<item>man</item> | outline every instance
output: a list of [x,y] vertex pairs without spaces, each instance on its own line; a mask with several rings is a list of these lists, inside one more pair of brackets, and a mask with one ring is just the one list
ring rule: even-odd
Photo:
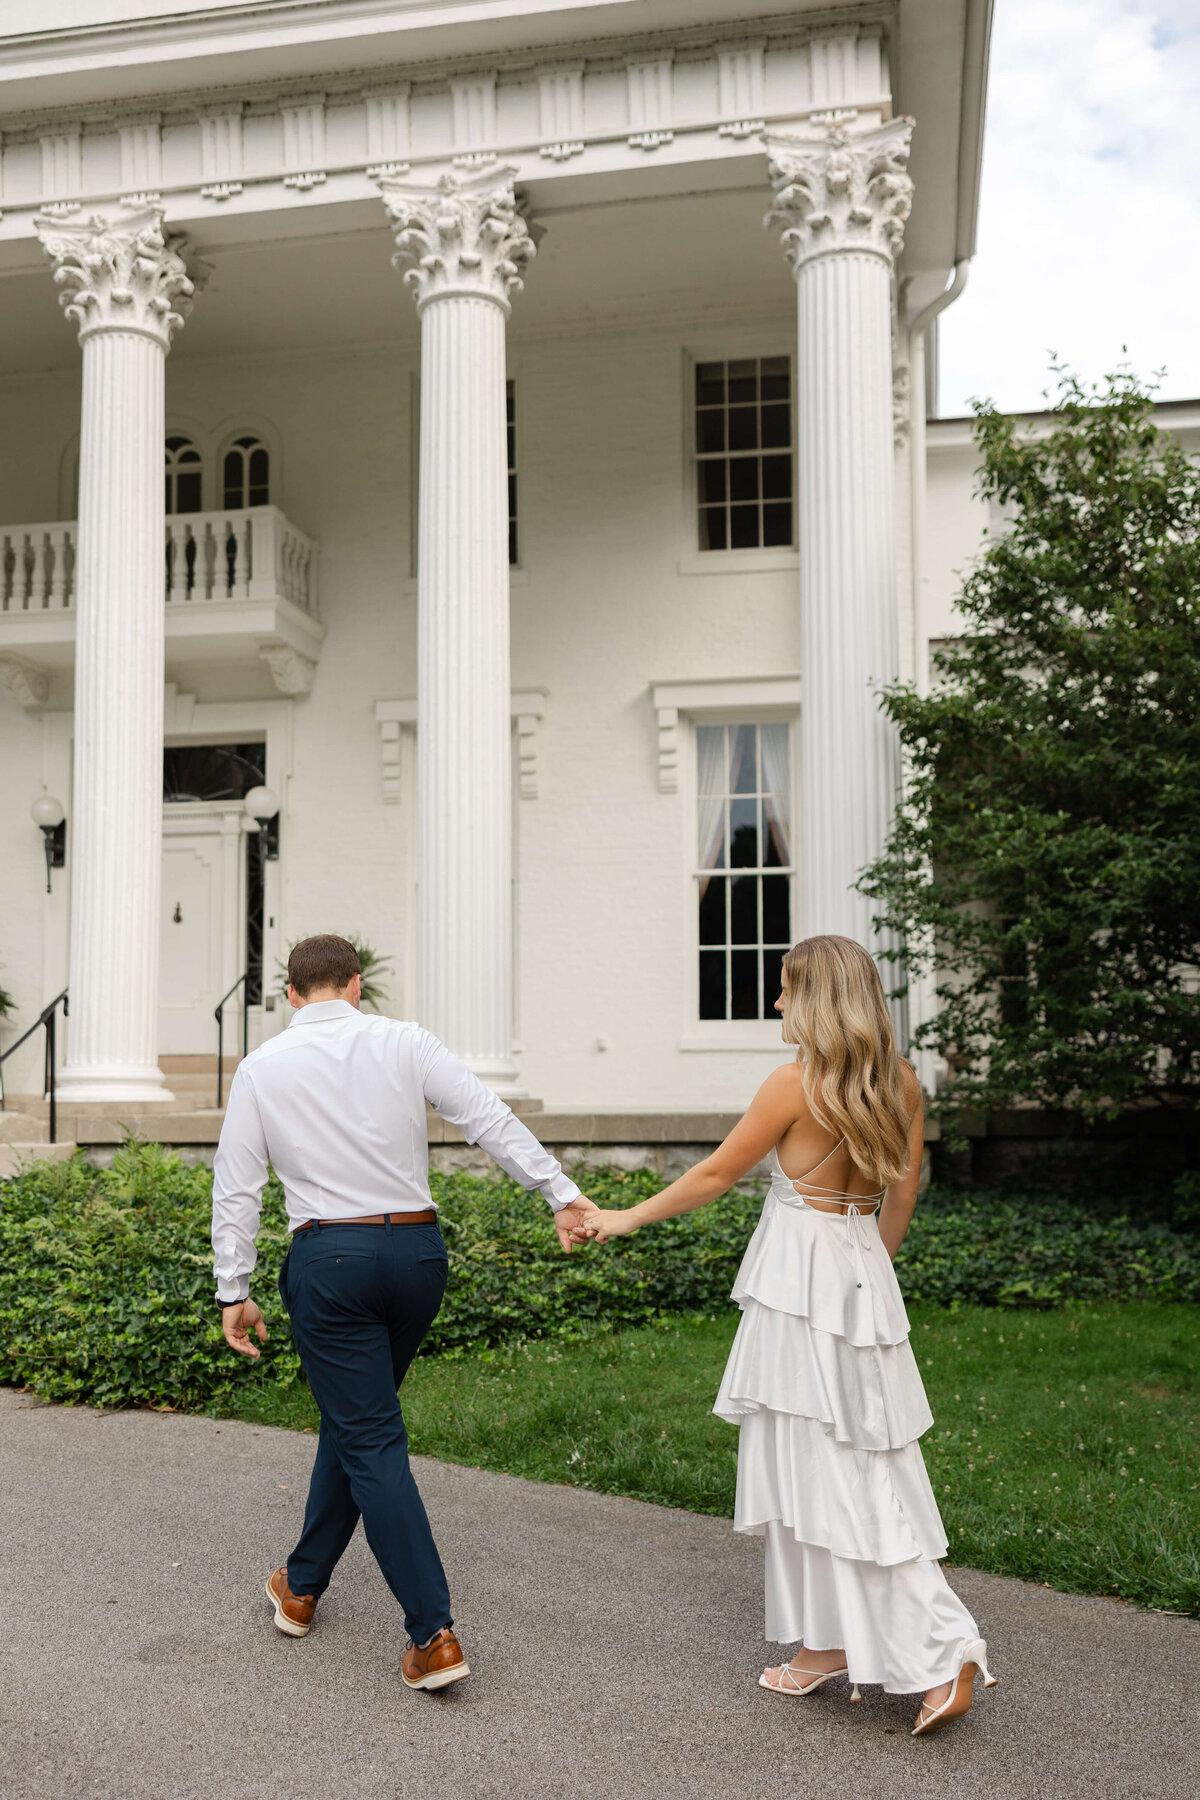
[[410,1466],[398,1388],[443,1300],[448,1259],[427,1180],[426,1101],[527,1188],[539,1187],[552,1208],[564,1252],[594,1207],[515,1115],[431,1034],[414,1024],[360,1014],[360,964],[352,944],[322,935],[297,944],[288,961],[290,1027],[245,1058],[235,1073],[214,1165],[212,1242],[225,1342],[254,1359],[268,1332],[248,1289],[268,1162],[284,1184],[292,1242],[278,1284],[322,1422],[302,1531],[297,1547],[265,1584],[280,1632],[302,1637],[361,1515],[369,1545],[403,1611],[410,1641],[402,1660],[402,1677],[410,1688],[439,1689],[470,1674],[452,1621],[446,1577]]

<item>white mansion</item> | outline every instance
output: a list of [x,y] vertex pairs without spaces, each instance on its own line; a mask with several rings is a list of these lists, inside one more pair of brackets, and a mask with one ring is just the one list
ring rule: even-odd
[[[955,425],[937,478],[926,418],[936,313],[961,290],[973,248],[991,0],[843,1],[523,0],[7,0],[0,39],[0,981],[14,999],[1,1050],[68,987],[62,1102],[162,1102],[174,1059],[215,1054],[215,1005],[242,975],[252,1043],[283,1025],[276,969],[291,940],[321,929],[359,935],[393,962],[386,1011],[420,1018],[497,1087],[561,1107],[699,1110],[741,1106],[780,1050],[773,1008],[783,947],[819,929],[871,935],[854,877],[883,842],[897,786],[897,749],[874,692],[893,677],[925,679],[929,643],[951,628],[954,572],[978,541],[966,428]],[[4,1070],[10,1093],[38,1090],[43,1050],[37,1033]],[[241,1036],[238,988],[225,1041]]]

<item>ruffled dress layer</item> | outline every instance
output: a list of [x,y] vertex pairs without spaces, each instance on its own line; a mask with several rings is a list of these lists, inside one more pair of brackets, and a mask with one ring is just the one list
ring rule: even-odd
[[805,1205],[773,1155],[772,1184],[731,1293],[743,1312],[713,1411],[740,1428],[735,1530],[767,1538],[767,1637],[780,1642],[802,1641],[810,1648],[846,1648],[851,1678],[901,1692],[921,1691],[953,1675],[963,1644],[978,1636],[973,1619],[946,1583],[936,1561],[947,1553],[947,1540],[918,1442],[933,1420],[911,1347],[908,1316],[873,1214],[829,1213]]

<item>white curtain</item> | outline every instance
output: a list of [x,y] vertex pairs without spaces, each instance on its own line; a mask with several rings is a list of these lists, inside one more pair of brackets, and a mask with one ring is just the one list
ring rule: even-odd
[[780,863],[787,866],[791,860],[789,848],[790,786],[790,743],[789,728],[786,723],[763,724],[760,729],[763,786],[765,794],[764,807],[766,826]]
[[[697,728],[698,784],[698,865],[702,871],[714,869],[723,858],[725,831],[725,813],[728,778],[725,729],[721,726]],[[700,881],[700,898],[706,893],[710,878],[702,874]]]

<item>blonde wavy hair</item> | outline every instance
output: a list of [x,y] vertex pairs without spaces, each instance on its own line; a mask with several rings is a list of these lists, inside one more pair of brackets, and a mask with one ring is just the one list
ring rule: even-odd
[[909,1109],[906,1103],[902,1068],[881,979],[874,960],[857,942],[841,936],[825,935],[801,940],[783,958],[783,1034],[786,1042],[797,1044],[806,1098],[816,1121],[843,1138],[854,1164],[868,1180],[883,1188],[904,1176],[909,1164]]

